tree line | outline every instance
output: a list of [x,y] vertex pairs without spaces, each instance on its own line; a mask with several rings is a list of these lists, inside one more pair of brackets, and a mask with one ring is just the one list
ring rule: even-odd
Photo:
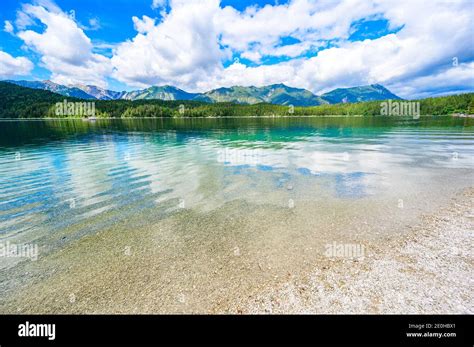
[[[323,105],[306,107],[294,107],[290,105],[277,105],[265,103],[250,105],[227,103],[216,103],[212,104],[197,101],[129,100],[92,100],[95,104],[95,116],[107,118],[162,117],[260,117],[303,116],[344,115],[361,115],[366,116],[381,115],[381,101],[374,101],[353,103],[327,104]],[[60,118],[72,115],[58,114],[56,104],[66,101],[71,102],[85,102],[85,100],[67,97],[47,91],[27,88],[4,82],[0,82],[0,118]],[[474,114],[474,92],[464,94],[415,100],[409,102],[420,102],[420,114],[425,115],[446,115],[455,113]],[[399,100],[395,102],[405,102]]]

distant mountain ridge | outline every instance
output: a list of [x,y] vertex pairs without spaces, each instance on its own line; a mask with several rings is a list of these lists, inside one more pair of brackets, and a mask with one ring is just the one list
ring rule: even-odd
[[245,104],[253,104],[263,102],[282,105],[307,106],[314,106],[327,103],[319,97],[307,90],[303,89],[289,87],[283,84],[275,84],[262,87],[246,87],[236,86],[228,88],[220,88],[204,93],[204,95],[211,99],[214,102],[231,102]]
[[332,104],[336,103],[347,102],[351,103],[369,101],[393,99],[400,99],[400,98],[381,85],[377,84],[373,84],[371,85],[354,87],[350,88],[339,88],[329,92],[321,95],[321,99],[322,98]]
[[96,86],[90,85],[84,85],[76,84],[78,85],[69,86],[71,87],[79,89],[91,96],[95,99],[104,100],[113,100],[122,99],[124,94],[126,94],[126,92],[118,92],[105,89]]
[[276,84],[260,87],[249,86],[251,87],[237,86],[219,88],[202,93],[190,93],[176,87],[167,85],[161,86],[154,86],[141,90],[116,92],[91,85],[75,85],[65,86],[49,81],[22,81],[7,80],[6,82],[29,88],[46,90],[66,96],[87,99],[110,100],[150,100],[154,99],[165,100],[189,100],[206,102],[210,103],[225,102],[244,104],[268,103],[282,105],[307,106],[315,106],[325,104],[333,104],[347,102],[351,103],[358,102],[379,100],[396,99],[401,99],[381,85],[377,84],[347,88],[339,88],[319,96],[305,89],[289,87],[284,84]]
[[190,93],[173,86],[166,85],[164,86],[154,86],[141,90],[126,92],[122,95],[121,99],[132,100],[148,100],[152,99],[169,100],[195,100],[202,101],[211,102],[213,101],[203,97],[203,94],[199,93]]
[[[156,99],[152,100],[102,100],[95,102],[96,118],[139,118],[158,117],[162,118],[173,117],[210,117],[214,118],[227,117],[267,117],[288,116],[291,109],[285,106],[263,103],[255,105],[240,105],[228,103],[206,103],[190,100],[168,101]],[[0,81],[0,119],[47,118],[64,118],[70,116],[84,118],[84,114],[65,115],[57,112],[58,103],[63,104],[64,99],[73,102],[81,102],[86,100],[72,97],[68,97],[46,90],[29,88],[6,82]],[[441,97],[418,99],[420,115],[449,115],[470,118],[474,111],[474,93],[466,93]],[[377,100],[353,104],[349,103],[328,104],[312,107],[295,107],[291,116],[322,116],[326,115],[365,116],[373,116],[382,115],[381,103]]]
[[4,81],[11,83],[24,87],[35,89],[40,89],[50,91],[61,95],[85,99],[97,99],[97,98],[81,89],[74,86],[66,86],[58,84],[48,80],[42,81],[29,81],[21,80],[19,81],[9,80]]

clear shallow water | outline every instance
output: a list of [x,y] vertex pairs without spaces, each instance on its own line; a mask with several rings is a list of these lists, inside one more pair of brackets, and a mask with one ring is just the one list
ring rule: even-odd
[[[285,276],[310,270],[324,251],[324,244],[347,240],[361,242],[402,232],[423,213],[431,211],[465,187],[472,186],[474,169],[474,120],[445,117],[410,119],[371,117],[326,117],[322,118],[208,119],[151,119],[83,121],[79,120],[0,122],[0,242],[38,244],[40,261],[34,262],[17,258],[0,258],[0,291],[21,296],[6,302],[0,296],[0,310],[10,312],[209,312],[211,307],[237,298]],[[71,292],[88,299],[71,306],[68,299]],[[124,249],[132,250],[133,258]]]
[[[265,119],[104,120],[93,122],[77,120],[0,122],[0,240],[19,238],[23,242],[34,242],[54,235],[58,240],[66,228],[78,236],[101,229],[146,209],[153,209],[158,219],[183,207],[208,211],[236,199],[246,199],[253,203],[284,205],[296,200],[351,199],[355,201],[366,197],[393,196],[402,195],[401,191],[432,180],[435,173],[449,174],[449,170],[472,170],[474,166],[474,124],[473,120],[442,117],[417,120],[389,118],[327,118]],[[473,177],[465,176],[466,182]]]

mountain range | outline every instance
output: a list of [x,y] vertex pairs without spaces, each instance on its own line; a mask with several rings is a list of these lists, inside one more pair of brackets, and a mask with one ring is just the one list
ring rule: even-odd
[[73,85],[65,86],[47,80],[45,81],[8,80],[8,82],[24,87],[47,90],[61,95],[85,99],[106,100],[149,100],[153,99],[168,100],[191,100],[211,103],[222,102],[229,102],[243,104],[254,104],[262,102],[281,105],[308,106],[314,106],[325,104],[349,103],[400,98],[381,85],[377,84],[347,88],[339,88],[319,96],[305,89],[294,88],[281,84],[276,84],[260,87],[249,86],[251,87],[236,86],[216,89],[202,93],[190,93],[173,86],[154,86],[141,90],[116,92],[91,85]]

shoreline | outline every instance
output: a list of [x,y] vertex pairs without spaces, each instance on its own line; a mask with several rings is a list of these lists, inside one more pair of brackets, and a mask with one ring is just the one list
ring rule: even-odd
[[[457,194],[439,209],[428,212],[398,233],[363,242],[366,252],[362,258],[354,259],[327,258],[322,254],[308,263],[303,256],[300,262],[276,272],[277,263],[268,258],[246,258],[242,256],[243,249],[233,248],[231,239],[215,239],[222,231],[209,229],[205,239],[187,238],[185,229],[179,229],[179,221],[193,221],[204,228],[207,224],[196,215],[186,213],[129,239],[122,237],[120,230],[89,236],[49,257],[45,263],[37,268],[40,280],[30,285],[23,283],[12,296],[5,297],[0,310],[4,313],[42,314],[88,314],[119,313],[144,314],[156,313],[245,314],[274,313],[278,314],[335,313],[391,314],[426,313],[474,313],[474,302],[470,282],[473,277],[472,234],[474,227],[474,187],[470,187]],[[254,248],[275,246],[264,232],[255,242]],[[234,230],[237,220],[232,215],[218,224],[228,230]],[[203,245],[190,254],[175,254],[176,250],[188,249],[187,244],[197,242]],[[288,253],[297,259],[303,250],[298,246]],[[252,220],[263,220],[264,209],[249,217]],[[285,265],[285,257],[278,254],[275,260]],[[261,278],[257,281],[247,282],[244,277]],[[132,256],[124,256],[123,252],[128,246]],[[149,243],[151,247],[140,249],[144,243]],[[222,248],[229,250],[230,254],[222,254]],[[84,258],[84,251],[89,252],[91,257]],[[162,262],[172,260],[167,266]]]
[[442,115],[424,114],[417,116],[419,118],[414,118],[414,116],[408,115],[394,116],[396,115],[382,115],[378,114],[370,115],[353,115],[331,114],[326,115],[281,115],[247,116],[222,116],[218,117],[214,116],[205,117],[199,116],[155,117],[98,117],[94,119],[89,119],[85,117],[60,117],[24,118],[0,118],[0,122],[31,121],[54,121],[61,120],[59,121],[72,120],[81,120],[90,122],[94,122],[102,120],[113,120],[156,119],[245,119],[276,118],[325,118],[323,117],[332,118],[341,118],[348,117],[352,118],[373,117],[383,117],[404,119],[418,119],[421,117],[441,117],[464,118],[474,118],[474,115],[462,115],[448,114]]
[[474,294],[472,290],[472,278],[474,278],[474,259],[472,249],[474,226],[474,187],[470,187],[454,197],[449,205],[432,214],[424,215],[417,225],[410,227],[410,231],[399,240],[391,240],[387,243],[369,245],[367,257],[357,260],[330,260],[313,271],[305,278],[289,281],[282,285],[266,292],[247,303],[244,310],[234,307],[232,311],[245,313],[308,314],[474,314]]

